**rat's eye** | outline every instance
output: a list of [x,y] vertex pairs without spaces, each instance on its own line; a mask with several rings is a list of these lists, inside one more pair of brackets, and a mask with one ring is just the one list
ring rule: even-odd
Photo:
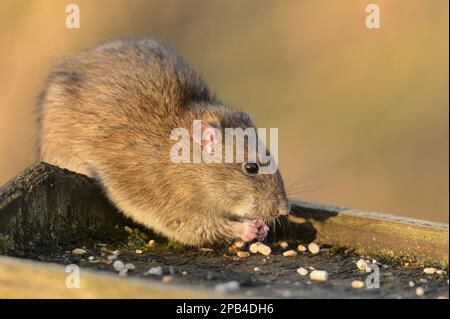
[[247,162],[246,164],[245,162],[244,168],[245,172],[252,175],[255,174],[257,174],[259,170],[259,167],[257,163],[255,163]]

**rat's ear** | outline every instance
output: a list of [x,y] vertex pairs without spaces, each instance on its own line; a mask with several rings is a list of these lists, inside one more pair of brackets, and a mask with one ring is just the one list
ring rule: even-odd
[[212,152],[212,148],[219,142],[220,135],[220,131],[218,123],[214,121],[208,121],[202,120],[200,121],[194,121],[193,134],[193,138],[194,142],[200,144],[202,148],[207,150],[210,154]]

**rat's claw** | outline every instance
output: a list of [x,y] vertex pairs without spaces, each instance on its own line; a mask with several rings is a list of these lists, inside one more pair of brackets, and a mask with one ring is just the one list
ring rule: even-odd
[[265,224],[262,225],[262,226],[258,228],[258,232],[257,236],[258,240],[263,240],[266,236],[267,238],[268,230],[269,232],[269,227]]

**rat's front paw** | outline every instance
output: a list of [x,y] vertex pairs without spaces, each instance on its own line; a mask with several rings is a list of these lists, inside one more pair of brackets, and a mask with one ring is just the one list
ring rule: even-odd
[[240,238],[246,242],[256,239],[260,240],[266,237],[268,231],[268,227],[260,220],[252,220],[236,224],[234,229],[236,237]]

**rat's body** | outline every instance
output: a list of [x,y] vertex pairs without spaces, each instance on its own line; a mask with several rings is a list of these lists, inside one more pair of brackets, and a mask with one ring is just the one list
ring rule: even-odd
[[[191,128],[193,120],[213,121],[220,127],[255,127],[246,113],[225,106],[215,99],[201,80],[187,65],[168,48],[150,39],[132,39],[106,42],[71,58],[62,61],[50,75],[38,103],[39,155],[41,160],[89,176],[98,180],[113,203],[127,215],[146,226],[169,237],[191,245],[198,245],[240,237],[246,240],[264,237],[268,229],[265,223],[279,214],[285,214],[289,210],[280,174],[248,176],[243,173],[241,164],[203,164],[173,163],[170,159],[170,149],[174,142],[169,138],[172,130],[178,127]],[[238,215],[247,220],[241,222],[234,221],[233,215]]]

